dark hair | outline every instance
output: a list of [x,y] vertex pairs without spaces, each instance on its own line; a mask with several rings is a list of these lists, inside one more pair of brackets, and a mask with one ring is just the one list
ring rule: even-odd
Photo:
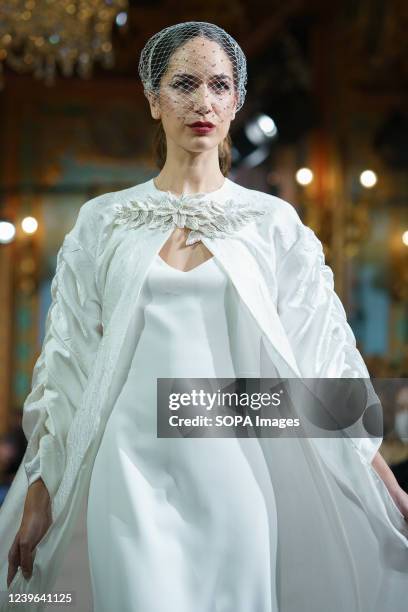
[[[168,67],[172,54],[188,40],[201,36],[218,43],[230,59],[233,70],[233,77],[235,89],[237,89],[238,77],[235,57],[232,51],[230,39],[226,33],[220,28],[216,29],[210,24],[203,22],[199,26],[192,29],[189,23],[181,24],[176,31],[170,30],[162,35],[158,44],[155,45],[151,55],[151,74],[155,76],[152,79],[152,90],[159,92],[161,79]],[[167,153],[167,148],[166,137],[161,120],[155,134],[153,147],[156,164],[160,170],[165,164]],[[223,175],[227,176],[231,168],[232,162],[232,141],[229,132],[222,142],[218,145],[218,153],[220,169]]]

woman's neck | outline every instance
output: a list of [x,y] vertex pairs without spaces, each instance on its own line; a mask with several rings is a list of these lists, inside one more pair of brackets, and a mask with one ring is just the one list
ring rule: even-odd
[[215,191],[222,187],[225,178],[219,167],[213,169],[195,168],[185,168],[175,167],[166,163],[158,175],[154,178],[154,182],[157,188],[163,191],[170,191],[177,194],[190,194]]

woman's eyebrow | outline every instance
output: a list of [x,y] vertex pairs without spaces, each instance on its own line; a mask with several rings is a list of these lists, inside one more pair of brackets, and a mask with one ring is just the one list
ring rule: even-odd
[[[173,78],[187,77],[192,78],[197,78],[197,74],[185,73],[174,73]],[[211,77],[212,78],[226,79],[231,80],[231,77],[223,73],[219,73],[221,74],[216,74]]]

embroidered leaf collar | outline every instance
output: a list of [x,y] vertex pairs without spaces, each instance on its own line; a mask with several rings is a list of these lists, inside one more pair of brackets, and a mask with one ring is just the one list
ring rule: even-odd
[[157,195],[146,195],[137,200],[131,200],[114,206],[115,224],[125,224],[132,228],[145,224],[150,228],[156,228],[164,231],[171,227],[187,228],[191,230],[186,241],[186,245],[190,245],[200,241],[202,235],[210,237],[224,237],[233,233],[257,217],[264,214],[266,210],[261,210],[253,205],[238,203],[230,199],[221,204],[211,199],[205,194],[184,194],[179,196],[168,191]]

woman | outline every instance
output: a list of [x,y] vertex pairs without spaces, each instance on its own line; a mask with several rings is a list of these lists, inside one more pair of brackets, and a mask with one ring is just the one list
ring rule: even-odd
[[[229,168],[229,126],[245,97],[246,59],[236,42],[217,25],[191,21],[164,29],[149,40],[140,59],[140,74],[153,118],[161,121],[159,147],[161,171],[154,180],[86,202],[59,253],[43,349],[34,369],[33,388],[25,403],[23,425],[29,446],[0,515],[1,540],[9,555],[0,559],[2,587],[12,593],[48,593],[55,581],[84,498],[94,610],[206,612],[294,612],[300,610],[402,611],[408,580],[408,546],[407,535],[408,499],[378,452],[382,438],[344,436],[328,440],[298,438],[208,439],[156,437],[157,378],[227,378],[251,377],[370,378],[334,290],[331,270],[325,265],[320,242],[286,201],[233,184],[226,176]],[[41,601],[27,609],[43,609]]]

